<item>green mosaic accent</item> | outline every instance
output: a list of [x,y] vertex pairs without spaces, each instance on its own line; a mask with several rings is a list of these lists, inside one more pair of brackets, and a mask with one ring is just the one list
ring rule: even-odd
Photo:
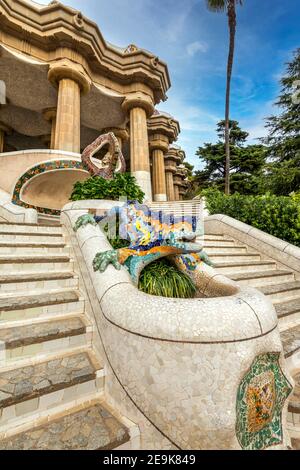
[[73,228],[76,233],[79,229],[79,228],[87,226],[89,224],[94,225],[92,226],[97,226],[97,222],[95,220],[94,216],[90,214],[86,214],[84,215],[79,217],[76,222]]
[[292,391],[292,387],[280,368],[279,361],[280,353],[268,353],[259,355],[255,358],[248,372],[244,377],[238,389],[236,410],[237,414],[236,429],[237,437],[242,448],[246,450],[261,450],[282,443],[283,438],[282,423],[282,411],[285,401]]
[[77,169],[84,170],[81,161],[73,160],[53,160],[37,165],[33,167],[25,173],[17,182],[13,193],[12,202],[17,205],[26,208],[31,208],[35,209],[40,213],[50,215],[60,215],[60,211],[58,210],[51,209],[39,207],[25,203],[20,199],[20,195],[22,187],[31,179],[37,175],[45,172],[62,169]]

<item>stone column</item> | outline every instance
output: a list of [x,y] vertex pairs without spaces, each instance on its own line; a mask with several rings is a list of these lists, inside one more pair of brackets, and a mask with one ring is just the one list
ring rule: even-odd
[[54,144],[54,149],[80,153],[80,101],[81,93],[87,93],[90,88],[90,81],[86,75],[82,67],[69,61],[60,61],[50,67],[48,78],[54,85],[58,87],[58,99],[56,120]]
[[138,184],[145,194],[145,201],[151,201],[152,199],[151,178],[150,169],[149,146],[147,124],[147,119],[153,112],[153,103],[149,96],[137,93],[125,98],[123,105],[123,109],[127,112],[129,112],[130,122],[130,157],[131,173],[136,179]]
[[166,179],[167,195],[168,201],[172,201],[176,200],[175,191],[174,181],[175,175],[177,171],[178,153],[178,149],[172,146],[170,146],[168,151],[165,157],[165,163]]
[[45,119],[51,123],[51,130],[50,145],[50,149],[55,149],[55,139],[56,123],[56,119],[57,109],[55,108],[51,108],[44,110],[43,114]]
[[0,153],[3,153],[4,149],[4,132],[0,127]]
[[165,168],[164,156],[168,149],[169,143],[168,137],[159,134],[155,134],[150,136],[150,148],[152,155],[152,185],[153,197],[154,201],[160,202],[167,201],[166,181]]
[[0,120],[0,153],[2,153],[4,152],[5,134],[7,134],[11,133],[11,129],[3,123]]
[[178,183],[177,185],[174,181],[174,199],[175,201],[179,201],[180,200],[179,189]]
[[173,175],[173,171],[171,171],[167,166],[166,169],[166,186],[167,200],[170,201],[174,201],[175,199],[174,188]]

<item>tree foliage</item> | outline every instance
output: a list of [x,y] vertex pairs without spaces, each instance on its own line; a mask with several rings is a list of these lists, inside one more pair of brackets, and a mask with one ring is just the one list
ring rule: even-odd
[[293,58],[287,65],[286,72],[280,82],[281,86],[281,92],[275,104],[282,111],[277,115],[271,116],[266,119],[266,126],[269,132],[268,137],[261,140],[268,146],[268,155],[270,162],[267,169],[269,182],[269,189],[276,194],[288,195],[290,191],[298,191],[300,188],[300,47],[294,53]]
[[[256,193],[259,191],[258,186],[259,179],[262,175],[262,170],[264,167],[266,159],[266,149],[262,144],[256,145],[245,145],[248,133],[240,128],[237,121],[230,121],[229,137],[230,141],[230,152],[231,156],[230,165],[230,175],[232,192],[238,191],[247,194]],[[217,125],[218,142],[214,144],[210,143],[205,143],[203,147],[199,147],[196,153],[204,165],[204,170],[195,172],[195,181],[200,188],[204,188],[213,185],[220,189],[224,189],[225,169],[225,150],[224,135],[225,121],[220,121]]]

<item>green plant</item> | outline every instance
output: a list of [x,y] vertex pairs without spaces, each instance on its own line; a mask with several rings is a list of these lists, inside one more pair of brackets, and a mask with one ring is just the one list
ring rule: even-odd
[[291,196],[276,196],[269,194],[261,196],[247,196],[236,193],[228,197],[216,189],[208,189],[201,192],[206,199],[206,205],[210,214],[225,214],[295,245],[300,246],[300,196],[296,193],[291,194]]
[[70,199],[73,201],[89,199],[102,199],[117,200],[121,197],[125,197],[130,200],[136,200],[141,203],[144,198],[144,193],[137,184],[135,179],[130,173],[126,173],[122,174],[116,174],[113,180],[107,180],[99,176],[95,176],[83,181],[79,181],[75,183]]
[[139,289],[146,293],[153,295],[176,298],[193,298],[196,292],[196,288],[193,282],[187,275],[180,271],[166,259],[161,259],[145,267],[141,274],[139,282]]
[[[187,275],[180,271],[166,259],[161,259],[156,261],[145,267],[141,274],[139,282],[139,289],[144,292],[152,295],[177,298],[193,298],[197,289],[192,281]],[[121,239],[118,237],[108,240],[114,249],[126,247],[130,244],[127,240]]]

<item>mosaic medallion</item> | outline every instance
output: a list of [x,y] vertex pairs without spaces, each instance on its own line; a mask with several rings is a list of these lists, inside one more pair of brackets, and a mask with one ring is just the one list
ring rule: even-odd
[[291,392],[292,387],[281,370],[279,363],[279,359],[280,353],[268,353],[257,356],[248,372],[244,377],[239,387],[237,397],[237,418],[236,429],[237,437],[242,448],[249,450],[258,450],[282,443],[283,436],[282,427],[282,411],[285,401]]

